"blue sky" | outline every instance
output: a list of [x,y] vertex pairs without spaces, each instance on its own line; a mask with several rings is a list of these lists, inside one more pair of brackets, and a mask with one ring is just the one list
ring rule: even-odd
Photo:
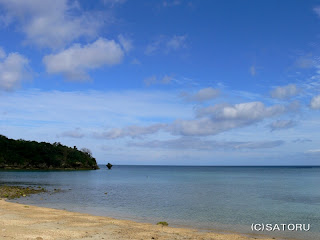
[[317,133],[320,128],[320,1],[194,1],[172,0],[146,1],[112,0],[89,1],[45,0],[0,0],[0,133],[10,138],[54,142],[91,149],[99,163],[130,164],[217,165],[318,165],[320,161],[320,138]]

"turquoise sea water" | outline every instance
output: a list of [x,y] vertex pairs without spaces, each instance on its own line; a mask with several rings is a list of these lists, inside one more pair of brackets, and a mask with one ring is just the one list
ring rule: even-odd
[[[167,221],[170,225],[200,228],[210,230],[232,231],[248,234],[254,233],[291,238],[314,240],[320,239],[320,167],[198,167],[166,166],[114,166],[111,171],[102,166],[100,170],[92,171],[0,171],[0,184],[30,186],[41,186],[51,190],[59,188],[61,193],[35,195],[13,201],[22,203],[94,214],[138,221],[155,223],[159,221]],[[294,231],[252,232],[251,223],[294,224],[311,224],[311,229],[307,232]]]

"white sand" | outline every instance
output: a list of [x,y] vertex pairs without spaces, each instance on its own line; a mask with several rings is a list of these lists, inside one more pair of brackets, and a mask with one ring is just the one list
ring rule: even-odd
[[[47,240],[58,239],[56,240],[72,239],[85,239],[83,240],[107,239],[111,240],[120,239],[126,240],[131,239],[143,240],[147,239],[168,240],[178,239],[206,240],[210,239],[223,240],[243,240],[256,239],[261,237],[255,236],[248,237],[236,234],[226,234],[210,232],[203,232],[192,229],[165,227],[144,223],[140,223],[124,220],[119,220],[107,217],[102,217],[85,214],[47,208],[26,205],[8,202],[2,199],[0,202],[0,240],[12,239],[21,240],[27,239]],[[270,240],[273,238],[262,238],[261,239]]]

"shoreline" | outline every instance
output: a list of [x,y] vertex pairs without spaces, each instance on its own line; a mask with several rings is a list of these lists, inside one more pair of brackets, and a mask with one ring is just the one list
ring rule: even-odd
[[135,239],[139,240],[150,239],[156,239],[160,240],[169,239],[175,239],[180,240],[184,239],[207,240],[211,239],[222,240],[244,240],[261,239],[268,240],[281,239],[257,234],[248,235],[237,233],[233,233],[205,231],[199,229],[170,227],[164,227],[149,223],[144,223],[127,220],[122,220],[108,217],[96,216],[88,214],[35,206],[9,202],[4,199],[0,199],[0,239],[35,239],[39,240],[68,239],[81,239],[85,240],[90,239],[107,239],[111,240],[128,239]]

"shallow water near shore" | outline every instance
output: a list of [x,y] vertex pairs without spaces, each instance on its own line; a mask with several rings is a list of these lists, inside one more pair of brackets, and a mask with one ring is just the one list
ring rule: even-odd
[[[40,194],[14,200],[16,202],[54,208],[145,222],[155,223],[159,221],[166,221],[171,225],[232,232],[263,234],[291,238],[316,240],[320,238],[320,167],[198,167],[166,166],[114,166],[111,171],[102,165],[100,170],[92,171],[24,171],[20,170],[0,171],[0,184],[43,187],[49,190],[60,189],[62,190],[52,194]],[[292,224],[311,224],[310,231],[292,231],[252,232],[251,223]]]

